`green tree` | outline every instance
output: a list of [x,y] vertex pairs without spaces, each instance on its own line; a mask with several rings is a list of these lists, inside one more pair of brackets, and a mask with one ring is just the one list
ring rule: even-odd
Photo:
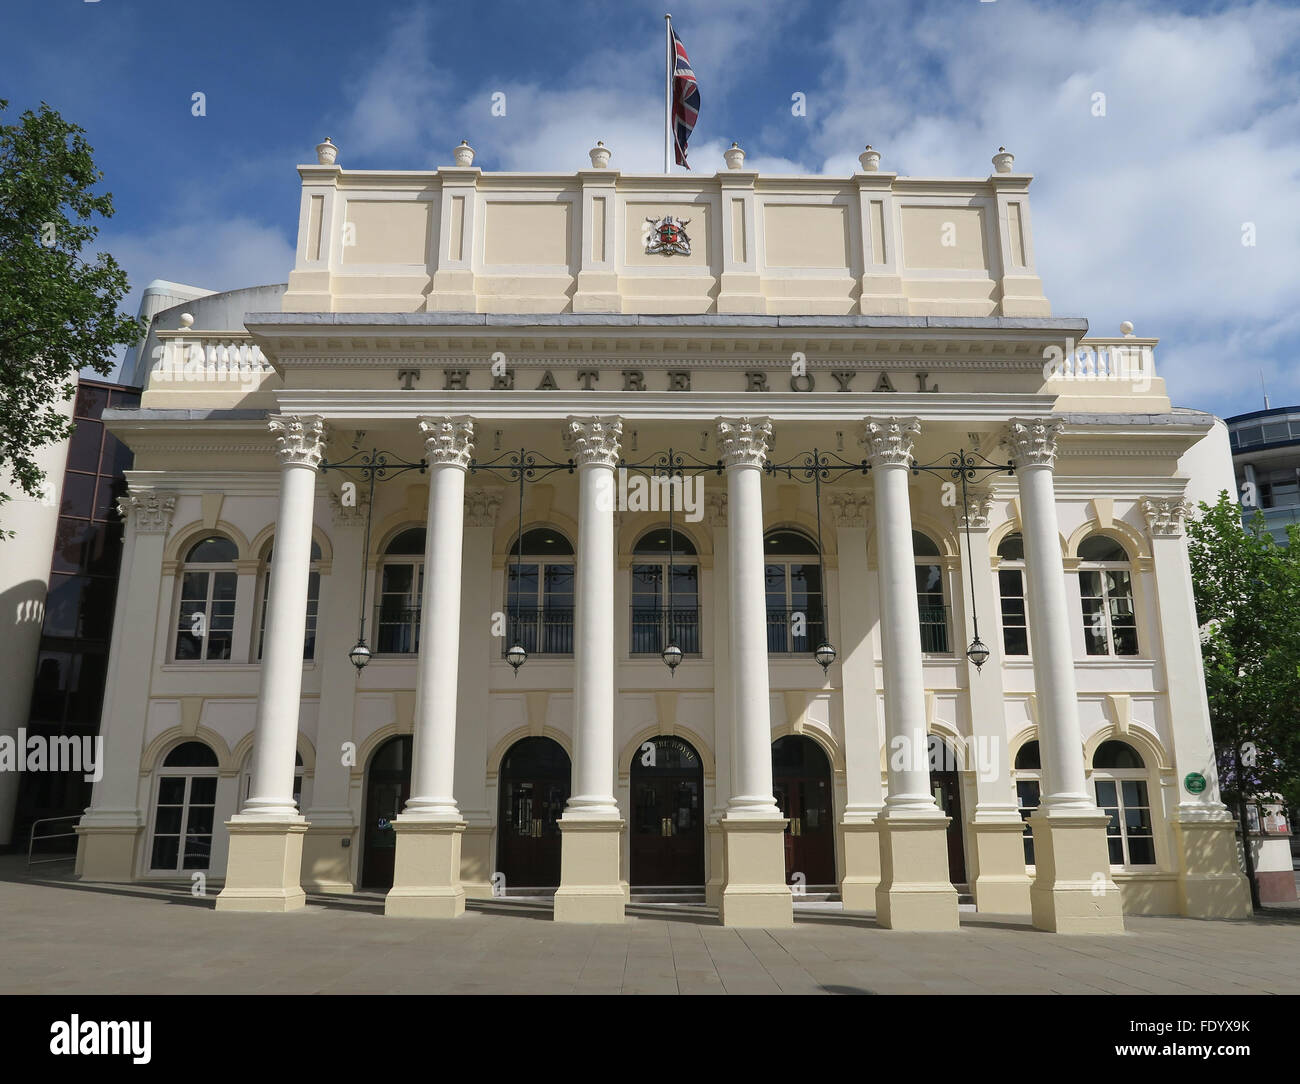
[[[140,323],[118,309],[128,289],[126,274],[109,254],[82,255],[99,233],[96,219],[113,215],[112,194],[91,191],[102,179],[82,130],[43,102],[38,111],[25,111],[15,124],[0,124],[0,466],[28,496],[40,496],[44,475],[34,457],[40,448],[66,437],[73,428],[58,408],[74,393],[79,372],[85,367],[106,376],[112,374],[115,348],[139,340]],[[0,491],[0,506],[13,495]],[[0,115],[9,105],[0,99]]]
[[[1225,490],[1214,507],[1201,503],[1202,518],[1188,522],[1188,545],[1202,645],[1208,698],[1223,798],[1236,813],[1244,841],[1248,837],[1246,802],[1257,796],[1278,794],[1291,810],[1300,805],[1300,526],[1289,527],[1289,544],[1281,547],[1270,534],[1259,511],[1244,528],[1240,508]],[[1260,906],[1249,846],[1244,849],[1254,905]]]

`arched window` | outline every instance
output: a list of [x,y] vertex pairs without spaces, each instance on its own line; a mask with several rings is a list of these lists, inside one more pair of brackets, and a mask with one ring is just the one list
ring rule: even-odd
[[[311,565],[309,575],[303,657],[306,661],[313,659],[318,615],[320,580],[319,566],[322,556],[319,544],[313,538],[310,553]],[[263,552],[261,573],[259,577],[260,604],[257,612],[260,614],[256,658],[260,661],[263,657],[270,591],[270,576],[272,560],[272,544],[268,543]]]
[[1154,833],[1148,791],[1146,767],[1139,753],[1129,744],[1116,740],[1107,740],[1100,745],[1093,756],[1093,778],[1097,805],[1111,817],[1107,831],[1111,865],[1155,865]]
[[939,548],[933,540],[921,532],[913,531],[912,536],[916,570],[917,595],[922,648],[925,653],[950,654],[948,615],[944,594],[944,572]]
[[1023,744],[1017,752],[1013,772],[1020,814],[1024,822],[1023,837],[1025,860],[1027,866],[1035,865],[1033,834],[1027,819],[1040,805],[1041,789],[1041,769],[1040,748],[1037,739]]
[[806,535],[792,530],[774,530],[764,537],[768,650],[772,653],[809,653],[826,638],[823,603],[823,591],[816,543]]
[[403,530],[394,536],[385,548],[379,567],[379,586],[375,624],[377,653],[394,655],[413,654],[418,651],[422,591],[424,572],[425,528],[417,527]]
[[199,741],[185,741],[166,755],[158,779],[150,856],[150,870],[157,871],[205,870],[209,868],[216,796],[218,759],[210,747]]
[[191,546],[182,565],[174,653],[175,661],[231,660],[237,584],[237,575],[234,565],[238,552],[236,545],[224,536],[213,534],[202,538]]
[[1139,651],[1129,555],[1121,544],[1108,536],[1097,534],[1085,539],[1079,546],[1079,580],[1086,652],[1090,655],[1137,655]]
[[631,653],[659,655],[670,639],[686,654],[698,654],[700,650],[699,629],[699,570],[697,552],[692,541],[679,531],[672,531],[672,580],[669,584],[669,531],[666,527],[648,531],[633,547],[634,561],[631,572],[631,600],[632,612]]
[[998,565],[997,569],[1004,654],[1008,656],[1027,656],[1029,652],[1029,641],[1025,581],[1024,549],[1022,536],[1018,533],[1008,535],[997,547]]
[[573,651],[573,622],[575,573],[573,544],[561,533],[549,526],[525,530],[510,548],[507,562],[506,607],[508,627],[502,646],[503,653],[517,642],[530,654],[571,655]]

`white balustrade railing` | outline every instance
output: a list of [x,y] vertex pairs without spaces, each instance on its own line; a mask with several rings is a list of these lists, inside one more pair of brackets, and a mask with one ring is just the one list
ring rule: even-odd
[[1138,391],[1148,389],[1156,376],[1154,350],[1158,340],[1126,336],[1117,338],[1086,338],[1076,345],[1071,341],[1063,352],[1053,348],[1048,351],[1044,367],[1044,377],[1049,381],[1084,381],[1121,382]]
[[259,347],[248,335],[235,332],[197,332],[188,330],[176,332],[158,332],[161,345],[151,371],[151,379],[169,382],[233,383],[245,386],[255,385],[274,371]]

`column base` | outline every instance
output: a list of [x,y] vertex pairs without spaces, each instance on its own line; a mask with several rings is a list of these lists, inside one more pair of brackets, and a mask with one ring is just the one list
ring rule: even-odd
[[874,911],[876,907],[876,893],[881,880],[879,828],[874,818],[870,820],[844,820],[841,825],[844,875],[839,885],[844,911]]
[[306,820],[262,822],[233,820],[225,822],[229,833],[229,847],[224,887],[214,902],[217,911],[286,912],[305,907],[305,893],[301,885],[303,843],[308,827]]
[[[1173,820],[1178,852],[1179,871],[1178,884],[1179,912],[1186,917],[1221,919],[1237,919],[1251,917],[1253,910],[1249,886],[1240,866],[1235,821],[1226,813],[1215,819]],[[1294,879],[1289,885],[1294,899]]]
[[76,825],[75,830],[79,838],[74,870],[79,879],[97,882],[129,882],[136,879],[137,850],[143,829],[137,817],[134,823],[95,822],[88,814]]
[[716,908],[720,907],[723,888],[725,883],[725,847],[722,827],[719,819],[706,824],[706,841],[708,849],[708,875],[705,887],[706,906]]
[[392,822],[395,833],[394,882],[385,899],[385,917],[455,919],[464,913],[466,894],[460,882],[461,856],[461,838],[466,826],[462,821],[408,819],[399,814]]
[[[309,826],[302,845],[303,853],[301,875],[301,885],[305,891],[326,894],[352,894],[355,890],[352,869],[352,857],[358,846],[358,831],[352,823],[332,825],[321,824],[309,818]],[[342,845],[344,840],[350,841],[347,846]]]
[[1106,831],[1109,819],[1105,813],[1084,811],[1049,815],[1040,810],[1028,819],[1033,831],[1036,873],[1030,892],[1032,923],[1035,928],[1051,932],[1074,934],[1115,934],[1124,932],[1123,911],[1120,891],[1111,878]]
[[788,821],[783,818],[732,818],[724,816],[720,823],[724,845],[725,879],[720,896],[719,917],[724,926],[739,928],[787,928],[793,926],[793,896],[785,877],[784,834]]
[[620,846],[624,824],[622,820],[591,820],[561,817],[557,822],[561,832],[561,883],[554,896],[553,921],[583,924],[620,924],[624,922],[628,891],[620,876]]
[[876,922],[884,928],[912,931],[955,931],[959,929],[958,894],[949,879],[947,843],[947,827],[950,819],[938,811],[905,814],[886,810],[877,821],[879,827],[881,879],[876,891]]
[[480,899],[489,899],[493,897],[492,871],[490,859],[493,828],[489,825],[468,825],[461,839],[460,879],[467,898]]
[[971,886],[977,911],[983,913],[1031,915],[1030,881],[1024,859],[1023,822],[1017,813],[1014,820],[976,820],[968,826],[974,855],[976,874]]

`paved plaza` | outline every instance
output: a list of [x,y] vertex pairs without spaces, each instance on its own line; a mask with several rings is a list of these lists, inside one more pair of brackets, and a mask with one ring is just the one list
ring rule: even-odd
[[706,911],[633,906],[624,926],[594,927],[555,924],[545,909],[512,902],[472,902],[465,916],[455,922],[383,918],[381,896],[311,897],[307,909],[287,915],[215,913],[209,899],[193,898],[185,886],[89,885],[74,880],[67,867],[45,866],[27,873],[21,859],[0,858],[0,895],[4,948],[0,956],[0,993],[968,993],[1300,993],[1300,910],[1280,908],[1240,923],[1129,917],[1124,936],[1068,937],[1036,932],[1023,919],[963,913],[960,933],[912,934],[879,929],[870,915],[846,913],[825,905],[801,908],[793,930],[726,930]]

